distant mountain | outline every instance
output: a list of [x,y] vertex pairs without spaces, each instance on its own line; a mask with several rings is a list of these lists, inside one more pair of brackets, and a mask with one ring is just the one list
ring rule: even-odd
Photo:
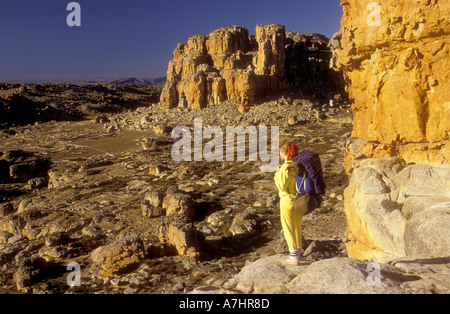
[[98,77],[94,78],[61,78],[39,79],[17,79],[13,80],[9,79],[3,80],[0,79],[0,83],[16,83],[25,84],[29,83],[34,84],[42,84],[46,83],[55,84],[73,84],[77,85],[88,84],[102,84],[123,85],[129,83],[135,83],[145,85],[163,85],[166,81],[166,77],[146,77],[142,78],[130,77]]
[[122,85],[131,83],[135,83],[145,85],[161,85],[165,83],[166,81],[166,77],[156,78],[142,78],[130,77],[128,78],[122,78],[114,80],[104,83],[105,84]]

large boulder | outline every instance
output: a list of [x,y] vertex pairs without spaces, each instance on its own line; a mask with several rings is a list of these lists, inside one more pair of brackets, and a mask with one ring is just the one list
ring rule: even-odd
[[91,254],[91,258],[94,263],[101,267],[103,275],[108,276],[119,275],[131,271],[137,267],[144,258],[144,246],[142,241],[139,236],[128,236],[96,249]]
[[450,169],[433,167],[428,165],[406,165],[402,159],[394,158],[371,158],[360,161],[354,170],[348,187],[345,192],[345,210],[348,222],[347,239],[348,256],[363,260],[384,260],[409,255],[425,254],[442,255],[450,255],[450,193]]
[[253,208],[250,207],[243,211],[236,214],[233,219],[232,223],[229,230],[232,236],[246,236],[254,234],[258,231],[257,211]]
[[166,215],[176,214],[183,215],[189,218],[194,218],[195,212],[195,205],[194,201],[191,196],[183,193],[168,193],[164,198],[163,202],[163,206],[166,210]]
[[191,219],[184,215],[170,214],[160,220],[158,227],[158,232],[157,234],[160,241],[164,244],[168,244],[175,248],[179,255],[183,257],[197,258],[201,250],[201,234],[195,227]]

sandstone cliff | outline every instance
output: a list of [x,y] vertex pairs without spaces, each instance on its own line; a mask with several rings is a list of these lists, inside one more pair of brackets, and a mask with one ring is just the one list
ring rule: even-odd
[[[353,137],[380,144],[365,147],[366,154],[382,157],[400,155],[408,161],[438,164],[450,160],[449,136],[450,124],[450,71],[450,19],[450,3],[432,0],[410,2],[388,1],[372,2],[368,0],[364,1],[344,0],[340,2],[344,9],[341,31],[335,36],[340,42],[334,52],[337,57],[338,68],[343,69],[350,97],[355,100]],[[370,7],[369,3],[376,4]]]
[[383,260],[399,256],[417,254],[450,255],[449,231],[450,195],[449,165],[450,155],[449,133],[450,129],[450,40],[450,3],[431,0],[405,2],[394,0],[375,2],[367,1],[341,0],[344,11],[340,32],[335,35],[330,43],[334,49],[334,65],[343,70],[350,98],[354,100],[353,138],[347,144],[346,170],[353,175],[345,195],[345,208],[348,220],[347,245],[349,256],[364,260],[377,259]]
[[241,112],[253,105],[256,99],[274,92],[282,91],[289,87],[297,88],[306,93],[312,93],[324,95],[338,93],[342,90],[342,75],[330,69],[329,64],[331,52],[327,46],[328,40],[325,36],[317,34],[304,34],[287,32],[282,24],[256,25],[256,35],[249,35],[248,29],[238,26],[220,28],[206,36],[197,35],[189,39],[187,43],[180,43],[174,51],[174,57],[169,63],[167,75],[167,82],[162,92],[161,99],[162,106],[166,108],[182,107],[187,108],[204,108],[210,105],[216,105],[227,100],[236,101],[240,106]]

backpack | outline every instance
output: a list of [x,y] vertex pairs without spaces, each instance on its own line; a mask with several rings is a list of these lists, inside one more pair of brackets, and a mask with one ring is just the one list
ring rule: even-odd
[[301,163],[297,162],[291,162],[291,164],[287,167],[288,173],[295,177],[296,181],[296,189],[298,194],[303,195],[313,192],[314,186],[311,178],[308,174],[305,168]]
[[293,158],[291,162],[296,162],[301,164],[303,167],[299,165],[294,165],[294,167],[297,166],[301,168],[300,174],[295,175],[298,176],[303,176],[303,168],[305,169],[313,184],[313,189],[312,194],[320,195],[324,195],[326,191],[327,186],[325,180],[324,182],[322,165],[319,154],[309,150],[305,150],[298,155]]
[[294,176],[296,180],[296,187],[297,193],[294,198],[289,194],[290,199],[293,205],[293,208],[301,215],[307,215],[311,213],[320,206],[321,202],[321,196],[313,195],[314,189],[313,183],[305,168],[301,163],[297,162],[292,162],[287,168],[289,174]]

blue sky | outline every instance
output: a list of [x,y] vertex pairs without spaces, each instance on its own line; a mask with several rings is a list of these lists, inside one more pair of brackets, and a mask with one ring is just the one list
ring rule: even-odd
[[257,24],[266,24],[277,23],[285,25],[287,30],[302,32],[318,32],[330,37],[339,30],[342,11],[338,0],[228,0],[224,1],[208,0],[78,0],[81,7],[81,27],[69,27],[65,22],[70,11],[65,11],[69,0],[0,0],[0,79],[60,78],[83,77],[122,76],[154,77],[165,76],[168,63],[177,44],[196,34],[206,34],[220,27],[238,25],[246,27],[252,35]]

